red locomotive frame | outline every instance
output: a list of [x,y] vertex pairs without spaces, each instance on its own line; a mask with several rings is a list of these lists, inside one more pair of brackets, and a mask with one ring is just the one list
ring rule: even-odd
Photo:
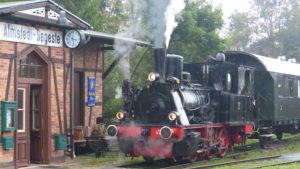
[[[172,133],[171,137],[168,139],[162,138],[161,133],[161,129],[167,126],[158,126],[136,125],[118,125],[117,128],[118,134],[119,144],[122,144],[122,141],[131,141],[132,150],[129,155],[133,157],[137,157],[142,156],[146,159],[157,157],[172,158],[175,162],[179,158],[173,155],[173,148],[174,142],[183,140],[186,133],[191,132],[197,133],[201,136],[203,147],[198,149],[194,153],[187,157],[182,157],[194,161],[198,159],[211,158],[215,154],[221,157],[225,156],[227,150],[233,150],[234,144],[242,144],[246,137],[252,134],[254,125],[252,123],[244,124],[216,124],[204,124],[185,126],[173,126],[168,128],[171,129]],[[145,131],[149,132],[145,137]]]

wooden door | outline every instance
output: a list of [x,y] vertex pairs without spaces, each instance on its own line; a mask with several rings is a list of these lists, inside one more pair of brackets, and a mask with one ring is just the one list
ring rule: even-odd
[[18,166],[28,166],[31,162],[36,163],[42,163],[42,154],[41,131],[41,115],[42,117],[41,85],[20,84],[18,88],[18,95],[17,120],[18,118],[17,125],[17,137],[16,141],[17,149],[17,162]]
[[84,107],[83,82],[83,73],[81,72],[75,72],[74,75],[74,125],[77,126],[83,126],[84,124]]
[[30,97],[30,144],[30,161],[36,163],[41,163],[42,161],[42,156],[41,151],[42,147],[41,142],[41,121],[42,111],[41,92],[41,86],[39,85],[33,85],[31,86]]
[[17,123],[16,147],[16,152],[17,156],[16,157],[18,166],[25,166],[29,165],[30,161],[30,157],[29,156],[30,152],[29,135],[29,123],[28,119],[29,111],[29,92],[30,88],[29,85],[28,85],[23,84],[18,86],[17,95]]
[[16,136],[16,166],[28,166],[31,162],[38,163],[50,163],[50,158],[51,147],[50,138],[50,125],[51,121],[50,114],[50,107],[51,103],[50,94],[50,74],[50,65],[51,63],[47,56],[36,45],[18,55],[16,63],[17,63],[16,80],[18,85],[17,94],[18,113],[17,117],[18,129]]

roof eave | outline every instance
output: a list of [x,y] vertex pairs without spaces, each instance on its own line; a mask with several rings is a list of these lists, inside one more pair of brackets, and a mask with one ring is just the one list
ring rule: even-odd
[[113,45],[116,40],[121,42],[123,41],[127,43],[131,43],[136,45],[138,46],[151,47],[152,45],[151,43],[144,41],[134,39],[112,35],[104,33],[94,31],[90,30],[86,30],[88,31],[83,31],[84,34],[91,37],[92,38],[102,40],[106,40],[108,43],[109,44]]
[[0,15],[13,14],[18,12],[19,11],[36,8],[43,7],[52,7],[52,11],[53,10],[58,13],[62,10],[66,12],[67,14],[67,19],[68,19],[72,22],[73,22],[79,26],[80,26],[81,29],[93,29],[93,27],[88,23],[82,19],[72,13],[61,6],[55,2],[51,0],[37,0],[33,1],[29,1],[26,3],[18,4],[10,6],[4,7],[5,8],[0,8]]

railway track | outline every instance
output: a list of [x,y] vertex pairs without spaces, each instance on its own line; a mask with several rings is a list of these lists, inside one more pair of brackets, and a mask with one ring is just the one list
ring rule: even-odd
[[[281,156],[279,155],[275,155],[277,156],[272,156],[260,158],[250,159],[244,160],[240,160],[229,162],[222,163],[218,164],[207,165],[201,166],[191,167],[191,165],[195,165],[203,163],[203,161],[200,161],[192,163],[188,163],[176,165],[165,167],[161,169],[183,169],[181,168],[197,169],[210,168],[223,166],[232,165],[243,163],[255,161],[266,160],[278,158]],[[241,152],[243,153],[238,153],[227,156],[227,158],[230,157],[235,158],[233,157],[241,155],[247,152]],[[209,161],[215,160],[216,161],[221,159],[219,158],[214,158]]]
[[[276,156],[272,156],[257,158],[243,160],[239,160],[230,162],[228,162],[217,164],[207,165],[201,166],[197,166],[191,167],[191,164],[183,164],[171,166],[163,168],[161,169],[180,169],[184,168],[191,169],[206,169],[217,167],[228,166],[245,163],[261,161],[268,160],[277,159],[281,157],[281,155],[274,155]],[[282,165],[286,165],[296,163],[300,163],[300,160],[292,160],[290,161],[280,162],[276,162],[272,164],[260,165],[261,166],[251,167],[247,167],[247,169],[257,169],[267,167],[273,167]],[[197,164],[198,162],[197,163],[193,163],[193,165]]]
[[[208,160],[203,160],[192,163],[187,162],[185,161],[177,163],[175,163],[169,159],[162,159],[158,160],[154,160],[156,161],[153,163],[141,162],[133,164],[117,166],[120,168],[140,168],[149,167],[150,164],[152,166],[150,167],[156,168],[171,169],[182,168],[191,166],[191,164],[203,163],[204,161],[208,161]],[[237,158],[242,155],[246,153],[251,150],[246,151],[242,152],[227,155],[226,158]],[[209,160],[209,161],[216,161],[221,159],[223,158],[213,158]]]
[[273,167],[278,166],[291,164],[296,163],[300,163],[300,160],[296,160],[294,161],[282,162],[276,163],[269,165],[264,165],[256,167],[250,168],[248,169],[257,169],[267,167]]
[[[145,162],[141,162],[133,164],[127,165],[118,166],[118,167],[123,168],[145,168],[149,167],[150,164],[152,168],[172,169],[180,169],[184,168],[193,169],[211,168],[225,166],[229,165],[233,165],[250,162],[268,160],[275,159],[281,157],[281,155],[277,155],[275,156],[271,156],[267,157],[250,159],[244,160],[238,160],[230,162],[223,163],[210,165],[200,166],[194,166],[196,165],[200,165],[207,160],[203,160],[192,163],[187,162],[175,163],[170,160],[166,159],[155,160],[155,163],[151,163],[151,164]],[[245,154],[250,151],[257,148],[257,144],[259,143],[255,143],[251,144],[246,147],[239,147],[235,149],[241,151],[241,152],[226,155],[226,158],[230,158],[237,159],[244,154]],[[259,168],[271,166],[282,165],[298,162],[300,162],[300,161],[287,161],[289,162],[277,163],[271,165],[267,165],[259,167],[252,167],[255,168]],[[215,161],[220,160],[223,158],[213,158],[208,161]]]
[[[168,159],[158,159],[160,160],[155,160],[155,162],[154,163],[140,162],[133,164],[123,165],[117,166],[120,168],[142,168],[147,167],[150,165],[154,168],[173,169],[182,168],[191,166],[191,164],[195,164],[199,163],[200,164],[209,160],[203,160],[192,163],[186,161],[175,163],[172,160]],[[243,152],[234,153],[226,155],[226,158],[231,158],[235,159],[252,150],[252,148],[247,148],[243,150],[241,151]],[[213,158],[208,161],[216,161],[224,158]],[[243,149],[242,147],[241,149]]]
[[[205,161],[200,161],[192,163],[182,163],[174,165],[170,160],[164,159],[159,160],[155,161],[155,166],[151,166],[155,168],[168,169],[181,169],[185,168],[190,169],[202,169],[218,167],[235,165],[245,163],[261,161],[276,159],[277,159],[283,156],[280,155],[277,155],[273,156],[264,157],[248,159],[243,160],[239,160],[228,162],[217,164],[206,165],[198,166],[193,166],[195,165],[203,163]],[[277,166],[290,164],[295,163],[300,163],[300,160],[291,160],[293,161],[278,162],[271,164],[262,165],[254,167],[249,166],[248,169],[256,169],[266,167],[273,167]],[[126,165],[120,166],[118,167],[125,168],[138,168],[149,167],[149,163],[143,162],[139,163],[138,163],[131,165]],[[247,152],[242,152],[240,153],[231,154],[225,157],[229,158],[235,158]],[[221,159],[219,158],[214,158],[210,160],[208,161],[217,161]]]
[[189,169],[200,169],[211,168],[225,166],[238,164],[251,162],[258,161],[262,161],[267,160],[276,159],[282,156],[280,155],[277,155],[273,156],[264,157],[256,158],[243,160],[239,160],[230,162],[227,162],[219,164],[206,165],[204,166],[189,167]]

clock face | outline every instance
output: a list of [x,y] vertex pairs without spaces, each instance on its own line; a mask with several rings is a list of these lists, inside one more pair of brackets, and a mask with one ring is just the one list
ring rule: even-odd
[[65,35],[65,40],[64,38],[66,46],[70,48],[77,48],[75,47],[79,46],[81,40],[81,36],[79,32],[76,30],[69,30]]

